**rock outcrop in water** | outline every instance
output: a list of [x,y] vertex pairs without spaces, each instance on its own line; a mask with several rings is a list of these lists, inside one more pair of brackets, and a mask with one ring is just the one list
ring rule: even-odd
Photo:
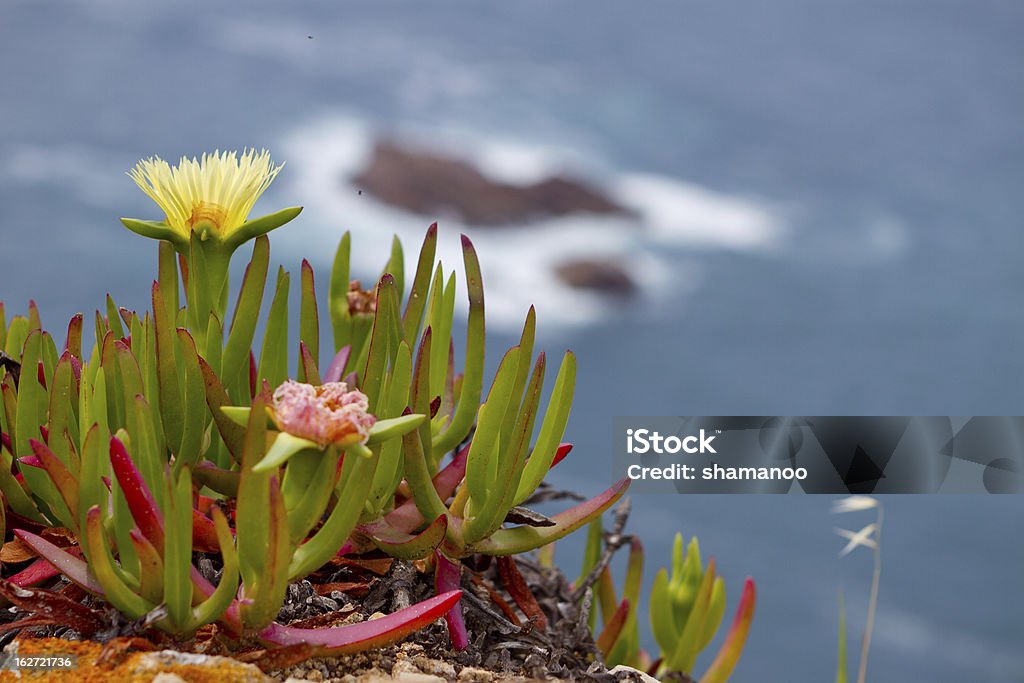
[[376,144],[367,165],[351,180],[354,185],[382,202],[415,213],[431,217],[451,216],[470,226],[480,227],[519,224],[540,219],[583,213],[607,215],[629,215],[628,211],[597,190],[580,181],[563,176],[553,176],[525,186],[493,181],[467,161],[437,153],[411,149],[386,140],[380,140]]
[[622,267],[610,260],[598,259],[584,259],[580,258],[563,262],[556,266],[555,273],[560,279],[571,287],[598,291],[603,293],[624,296],[634,293],[636,286],[633,280]]

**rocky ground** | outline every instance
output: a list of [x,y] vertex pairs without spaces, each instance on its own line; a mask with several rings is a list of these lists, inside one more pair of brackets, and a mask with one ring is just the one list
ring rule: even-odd
[[[556,569],[541,567],[529,557],[517,560],[515,565],[534,594],[541,612],[528,618],[505,587],[498,564],[486,557],[463,573],[463,603],[471,643],[464,652],[451,651],[445,625],[440,621],[413,635],[405,642],[364,654],[296,661],[302,653],[265,651],[255,644],[230,651],[211,626],[187,642],[173,642],[131,624],[115,624],[103,638],[83,642],[68,628],[25,629],[6,643],[5,654],[76,654],[79,664],[75,670],[17,674],[13,671],[0,671],[0,680],[63,681],[218,681],[365,681],[399,679],[415,683],[478,682],[549,679],[612,682],[641,679],[641,673],[621,668],[611,673],[603,666],[587,625],[587,598],[580,606],[563,574]],[[278,620],[294,624],[330,626],[368,619],[433,595],[432,578],[407,562],[382,560],[368,569],[343,564],[313,577],[318,583],[305,581],[293,584]],[[9,609],[3,615],[4,622],[25,616]],[[206,562],[205,571],[216,571]]]

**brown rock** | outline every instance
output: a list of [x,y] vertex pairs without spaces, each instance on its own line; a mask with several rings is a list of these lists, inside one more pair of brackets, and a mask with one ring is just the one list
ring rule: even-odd
[[628,211],[598,191],[576,180],[561,176],[553,177],[528,185],[515,185],[493,181],[465,161],[431,152],[409,150],[389,141],[377,141],[368,165],[351,181],[354,185],[385,203],[425,216],[453,215],[468,225],[495,226],[579,213],[628,215]]
[[556,275],[564,282],[574,288],[596,290],[604,293],[622,295],[630,295],[635,291],[636,286],[632,279],[622,268],[612,261],[597,259],[578,259],[564,262],[557,265],[555,269]]

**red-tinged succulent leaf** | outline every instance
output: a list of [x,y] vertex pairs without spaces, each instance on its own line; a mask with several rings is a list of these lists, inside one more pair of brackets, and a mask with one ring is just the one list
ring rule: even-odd
[[[198,483],[226,496],[233,498],[237,497],[240,472],[236,470],[223,469],[208,461],[203,461],[195,466],[192,472],[193,480]],[[244,437],[244,427],[242,431]]]
[[425,558],[440,546],[446,535],[448,525],[447,515],[441,515],[422,532],[413,535],[392,527],[385,520],[379,520],[357,528],[370,538],[374,545],[390,556],[411,561]]
[[82,313],[77,313],[70,319],[67,332],[66,343],[64,349],[72,354],[73,357],[81,358],[82,354],[82,350],[81,346],[84,317]]
[[[37,584],[52,578],[61,574],[61,571],[44,558],[40,558],[21,571],[9,577],[9,581],[18,586],[29,586]],[[82,555],[80,547],[75,546],[64,549],[69,555],[80,559]]]
[[557,449],[552,461],[551,468],[553,468],[566,458],[573,448],[573,444],[566,442],[560,444]]
[[701,683],[726,683],[742,653],[754,614],[756,599],[756,587],[754,582],[749,576],[746,580],[733,622],[715,659],[709,668],[700,679]]
[[610,507],[623,496],[631,481],[629,478],[624,478],[599,495],[552,517],[553,526],[541,527],[521,526],[509,529],[499,529],[490,536],[472,545],[471,551],[492,555],[510,555],[528,551],[559,539],[587,524]]
[[31,438],[29,444],[39,461],[42,468],[47,472],[67,506],[69,511],[76,511],[78,507],[78,483],[76,479],[68,470],[64,464],[50,449],[47,445]]
[[6,449],[9,453],[13,452],[13,448],[11,440],[8,434],[4,432],[0,432],[0,446]]
[[[435,551],[435,589],[439,595],[460,589],[461,584],[461,562],[451,560],[439,551]],[[469,644],[468,632],[465,625],[461,604],[456,603],[443,615],[448,626],[450,640],[455,650],[465,650]]]
[[164,521],[162,512],[156,504],[155,499],[121,441],[116,437],[112,437],[110,444],[110,457],[112,468],[126,499],[131,515],[139,529],[154,546],[159,549],[164,547]]
[[605,625],[604,629],[596,640],[596,644],[603,654],[608,655],[618,640],[627,619],[629,612],[629,600],[623,600]]
[[609,623],[614,616],[618,608],[619,604],[613,579],[610,566],[606,566],[599,577],[595,590],[596,595],[598,599],[602,621],[605,626]]
[[258,386],[258,367],[254,353],[250,350],[249,359],[249,379],[250,397],[255,398]]
[[317,366],[317,362],[305,341],[300,341],[300,366],[304,374],[303,380],[307,383],[315,385],[319,385],[322,383]]
[[17,462],[21,465],[24,465],[44,469],[43,463],[38,457],[33,455],[34,456],[27,456],[18,458]]
[[30,532],[20,529],[15,529],[14,534],[32,548],[39,556],[47,561],[73,582],[91,593],[102,596],[104,592],[102,588],[89,571],[87,563],[79,557],[80,553],[73,555],[69,552]]
[[306,644],[317,646],[316,653],[321,656],[337,656],[380,647],[396,642],[431,623],[456,606],[461,596],[461,591],[455,590],[433,597],[378,619],[326,629],[308,629],[296,628],[273,623],[258,633],[259,639],[268,645],[283,646]]
[[[235,423],[222,412],[221,408],[232,404],[226,389],[217,374],[205,359],[200,356],[198,360],[206,392],[206,401],[218,430],[231,456],[236,462],[240,462],[242,450],[244,444],[245,428]],[[206,463],[202,463],[195,469],[194,474],[198,475],[198,470]]]
[[324,383],[340,381],[351,354],[351,345],[346,345],[338,351],[332,360],[322,378]]
[[162,559],[158,551],[145,537],[137,527],[129,530],[129,539],[134,548],[140,564],[139,579],[140,585],[139,594],[155,604],[159,604],[163,598],[164,575]]
[[[469,448],[469,443],[459,450],[453,460],[431,479],[441,501],[446,501],[454,492],[459,483],[464,479]],[[425,521],[416,506],[413,498],[409,497],[384,518],[391,527],[409,532],[422,525]]]
[[215,527],[212,520],[197,510],[192,510],[193,531],[192,535],[193,549],[200,552],[219,552],[219,543],[217,539]]
[[[240,613],[240,603],[235,599],[217,622],[233,637],[238,637],[244,632]],[[195,592],[205,600],[210,598],[214,593],[216,589],[200,572],[193,564],[190,568],[190,578]]]
[[38,588],[21,587],[0,578],[0,594],[17,607],[51,623],[70,627],[86,637],[90,637],[108,625],[101,613],[90,608],[73,599],[56,592]]
[[524,578],[518,569],[513,558],[509,557],[499,557],[497,562],[499,573],[502,583],[529,621],[533,623],[536,628],[546,632],[548,625],[547,619]]

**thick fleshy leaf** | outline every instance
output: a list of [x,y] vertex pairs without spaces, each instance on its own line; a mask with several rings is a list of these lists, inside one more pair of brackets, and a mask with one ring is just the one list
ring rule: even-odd
[[437,234],[437,223],[433,223],[427,230],[419,255],[417,266],[403,318],[404,338],[412,344],[418,337],[425,307],[436,250]]
[[133,232],[142,236],[154,239],[167,241],[173,243],[179,251],[183,251],[187,249],[187,243],[181,235],[173,229],[164,221],[153,221],[122,217],[120,220],[124,226]]
[[[317,385],[321,384],[319,374],[316,370],[319,363],[319,322],[313,270],[309,262],[303,258],[301,266],[300,288],[301,292],[300,313],[300,344],[305,346],[306,353],[300,353],[298,381]],[[316,372],[315,377],[311,372]]]
[[110,459],[113,470],[135,523],[146,538],[157,548],[163,548],[164,538],[164,521],[163,514],[157,505],[152,493],[128,453],[122,441],[116,437],[112,437],[110,444]]
[[98,595],[103,595],[103,589],[90,574],[87,563],[71,551],[60,548],[41,537],[23,529],[14,529],[13,533],[35,551],[38,555],[73,582],[91,593]]
[[159,284],[154,282],[152,290],[153,319],[155,330],[160,413],[164,433],[171,449],[175,451],[180,447],[185,421],[185,417],[179,373],[176,360],[175,322],[170,315]]
[[352,348],[351,345],[346,345],[338,351],[332,360],[322,378],[324,383],[337,382],[341,380],[345,368],[351,355]]
[[295,455],[307,449],[322,450],[317,443],[291,434],[287,432],[279,432],[271,447],[263,458],[252,468],[254,472],[268,472],[282,465]]
[[360,457],[358,450],[369,451],[360,445],[356,444],[347,449],[343,462],[339,488],[337,490],[337,502],[322,525],[313,536],[295,550],[288,572],[288,580],[297,580],[316,570],[335,555],[353,531],[365,506],[367,498],[377,464],[377,459],[373,457]]
[[629,613],[629,600],[623,600],[607,622],[604,627],[601,633],[596,640],[597,647],[606,655],[608,655],[619,639]]
[[[435,550],[435,588],[440,596],[448,591],[457,591],[461,585],[461,572],[462,566],[460,562],[451,560],[443,553]],[[461,605],[455,602],[445,614],[445,620],[448,626],[450,640],[455,650],[465,650],[469,644],[469,639],[463,616]]]
[[[468,443],[456,455],[451,462],[433,477],[432,483],[440,501],[445,501],[453,494],[457,486],[464,478],[469,447]],[[385,518],[389,525],[406,532],[410,532],[424,523],[424,518],[417,508],[415,499],[408,499],[389,513]]]
[[370,337],[368,354],[361,379],[361,389],[368,396],[370,413],[376,413],[382,390],[392,346],[396,347],[400,340],[392,339],[392,330],[397,322],[397,293],[393,276],[386,274],[380,278],[376,288],[377,306],[373,319],[373,325]]
[[673,651],[665,654],[663,665],[665,672],[671,671],[690,672],[698,653],[698,641],[702,634],[714,585],[715,575],[715,558],[710,558],[706,569],[701,580],[692,609],[677,643]]
[[96,507],[92,507],[87,514],[85,540],[89,546],[88,555],[90,559],[90,567],[98,582],[103,588],[103,595],[111,604],[131,619],[138,619],[149,613],[157,605],[136,594],[122,579],[115,568],[103,528],[100,510]]
[[576,373],[576,356],[567,350],[554,385],[533,451],[525,466],[513,503],[518,505],[535,491],[554,464],[567,423],[574,392]]
[[381,443],[393,438],[399,437],[416,428],[424,421],[426,415],[418,414],[408,414],[397,417],[379,420],[370,428],[366,445],[373,445]]
[[745,582],[744,588],[734,620],[717,656],[709,668],[700,679],[701,683],[725,683],[731,675],[742,653],[754,614],[756,599],[756,588],[753,580],[748,577]]
[[[267,279],[269,263],[269,240],[262,236],[254,242],[252,256],[246,268],[232,318],[228,338],[223,351],[221,377],[228,388],[234,390],[245,386],[247,375],[247,364],[257,325]],[[235,396],[235,400],[241,400],[242,396]]]
[[180,351],[179,356],[179,371],[184,380],[185,423],[181,443],[175,454],[174,468],[175,474],[185,465],[192,465],[199,460],[202,453],[202,446],[207,423],[208,410],[206,405],[207,389],[200,366],[196,343],[189,332],[179,328],[176,332]]
[[226,242],[233,250],[248,240],[260,237],[289,222],[301,213],[303,207],[290,207],[273,213],[247,221],[227,238]]
[[260,631],[258,638],[269,645],[284,646],[304,643],[318,646],[318,655],[323,656],[338,656],[381,647],[398,641],[433,622],[458,603],[462,591],[450,591],[410,606],[394,613],[377,619],[333,628],[319,629],[308,629],[289,627],[274,623]]
[[156,604],[160,603],[163,598],[164,577],[163,572],[163,561],[160,554],[136,527],[130,531],[130,539],[140,563],[139,581],[140,585],[140,594],[146,599]]
[[346,231],[340,240],[333,263],[331,274],[329,290],[329,311],[332,327],[335,349],[353,344],[351,321],[347,296],[349,285],[351,241],[351,234]]
[[563,537],[588,523],[618,501],[628,488],[631,480],[624,478],[599,495],[552,517],[553,526],[544,527],[521,526],[510,529],[499,529],[490,536],[473,545],[471,551],[492,555],[510,555],[529,551]]
[[359,531],[367,535],[376,547],[384,551],[388,556],[412,561],[426,558],[439,547],[445,537],[447,529],[447,516],[440,516],[419,534],[411,535],[388,525],[387,521],[379,521],[359,526]]
[[207,599],[193,609],[193,618],[197,627],[222,618],[229,624],[236,623],[237,607],[232,611],[232,603],[239,584],[238,557],[226,518],[219,508],[213,507],[211,512],[223,561],[223,572],[217,588],[211,592],[205,589],[209,586],[198,586],[193,578],[197,572],[192,568],[194,589]]
[[524,466],[542,389],[546,363],[545,353],[541,353],[538,357],[515,422],[512,435],[507,448],[498,450],[496,461],[492,469],[489,485],[490,494],[484,501],[475,501],[475,518],[467,519],[465,537],[466,543],[472,543],[489,535],[501,527],[507,514],[512,507]]
[[481,505],[491,498],[492,486],[492,471],[496,472],[496,463],[498,456],[495,446],[499,437],[502,420],[510,402],[518,402],[518,397],[513,398],[510,393],[514,385],[519,361],[519,347],[513,347],[507,351],[499,365],[485,402],[480,406],[476,422],[477,426],[469,450],[466,473],[466,485],[471,499]]
[[467,324],[466,359],[458,404],[447,428],[433,442],[433,458],[435,462],[445,453],[453,449],[465,439],[473,425],[480,402],[483,384],[485,338],[483,281],[478,258],[471,241],[467,236],[462,235],[462,242],[466,275],[466,284],[469,301],[469,312]]
[[40,462],[41,467],[44,468],[59,492],[68,512],[68,520],[71,524],[71,529],[78,529],[74,513],[78,508],[78,482],[65,465],[52,451],[47,445],[31,438],[29,443]]
[[208,461],[204,461],[196,466],[193,471],[193,478],[196,482],[228,497],[237,498],[240,473],[236,470],[229,470],[220,468]]
[[265,380],[273,387],[277,387],[288,378],[288,309],[289,275],[282,267],[278,272],[274,296],[268,316],[258,367],[258,382]]

